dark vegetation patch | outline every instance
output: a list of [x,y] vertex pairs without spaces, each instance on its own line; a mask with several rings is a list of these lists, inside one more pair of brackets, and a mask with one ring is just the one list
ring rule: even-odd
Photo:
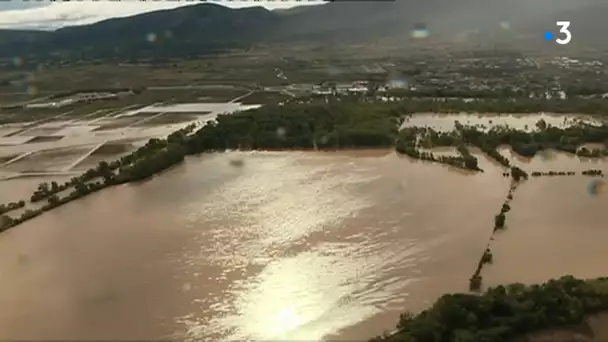
[[135,114],[116,117],[114,118],[116,119],[108,118],[109,121],[114,120],[124,120],[124,121],[137,119],[139,120],[147,118],[163,113],[162,109],[157,111],[152,111],[148,112],[148,111],[144,112],[140,112]]
[[142,119],[140,118],[120,118],[118,119],[111,119],[113,120],[106,122],[108,123],[102,123],[96,128],[92,130],[94,131],[102,131],[123,128],[133,124]]
[[49,136],[59,131],[65,127],[37,127],[17,135],[32,136]]
[[18,154],[12,154],[10,155],[6,155],[0,156],[0,164],[2,164],[20,155]]
[[280,92],[276,92],[258,91],[260,92],[255,92],[237,101],[243,104],[260,104],[264,105],[273,104],[279,103],[292,98],[292,97],[286,94]]
[[181,113],[167,113],[158,117],[136,124],[136,126],[156,126],[166,124],[173,124],[191,121],[196,119],[197,117],[196,115]]
[[507,342],[528,333],[552,327],[566,326],[574,324],[583,324],[588,316],[608,309],[608,277],[591,280],[580,280],[568,275],[556,280],[551,280],[543,284],[528,286],[521,284],[514,284],[490,288],[483,295],[461,294],[450,294],[442,296],[433,306],[417,315],[406,313],[401,315],[394,334],[375,338],[370,341],[405,342],[452,342],[460,341]]
[[64,137],[62,136],[36,136],[31,140],[26,143],[36,143],[49,142],[61,140]]
[[45,160],[58,158],[70,156],[76,156],[85,153],[90,149],[87,148],[66,148],[62,148],[50,150],[43,151],[35,153],[23,159],[31,159],[39,161],[40,160]]
[[123,153],[128,151],[133,148],[133,145],[128,143],[114,142],[110,142],[105,144],[95,151],[92,155],[92,156],[99,155],[113,155]]

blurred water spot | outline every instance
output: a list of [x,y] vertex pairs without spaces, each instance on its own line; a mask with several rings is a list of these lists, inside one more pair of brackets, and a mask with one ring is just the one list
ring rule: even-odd
[[19,57],[20,56],[16,56],[11,59],[12,64],[16,67],[19,67],[23,66],[24,63],[23,58]]
[[504,20],[500,22],[500,27],[504,30],[509,30],[511,27],[511,25],[509,21]]
[[165,35],[164,33],[165,38],[172,38],[173,36],[173,35],[172,31],[169,30],[165,31]]
[[28,73],[30,72],[26,73],[25,72],[24,78],[26,82],[34,82],[35,80],[35,75],[32,73]]
[[24,265],[28,264],[30,260],[28,255],[23,255],[23,254],[18,256],[18,260],[17,260],[20,265]]
[[554,155],[551,151],[547,150],[542,150],[538,152],[538,154],[539,158],[544,161],[549,161],[553,159],[554,159]]
[[244,165],[244,161],[241,159],[234,159],[230,160],[229,164],[234,167],[242,167]]
[[285,137],[286,133],[286,129],[283,127],[279,127],[278,129],[277,127],[277,131],[276,133],[278,137],[283,138]]
[[192,288],[191,284],[190,283],[186,283],[182,285],[182,290],[183,292],[187,292],[191,290]]
[[415,39],[422,39],[427,37],[431,34],[425,24],[420,24],[415,25],[411,33],[411,37]]
[[26,89],[26,94],[30,96],[36,95],[38,94],[38,90],[37,87],[33,86],[28,86]]
[[408,86],[408,82],[407,80],[399,79],[389,80],[389,86],[393,88],[404,88]]
[[105,283],[105,285],[93,293],[91,293],[84,297],[85,304],[93,305],[97,305],[100,303],[112,301],[116,301],[120,299],[120,295],[118,291],[114,289],[111,285]]
[[342,73],[342,72],[339,68],[331,66],[330,66],[328,67],[327,68],[327,73],[331,75],[337,75]]
[[595,179],[591,181],[587,187],[587,190],[590,196],[595,197],[599,195],[605,191],[605,182],[599,179]]
[[151,43],[153,43],[157,41],[157,35],[155,33],[151,32],[146,35],[146,40]]

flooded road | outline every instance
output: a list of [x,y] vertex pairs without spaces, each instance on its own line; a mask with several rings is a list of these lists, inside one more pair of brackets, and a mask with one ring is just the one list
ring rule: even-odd
[[[363,340],[394,328],[399,312],[424,310],[443,293],[468,290],[468,281],[491,235],[495,215],[505,199],[509,182],[495,164],[480,156],[483,173],[471,174],[435,164],[410,161],[387,150],[333,153],[263,152],[217,154],[195,157],[151,181],[111,188],[54,210],[0,235],[0,339],[145,340],[166,338],[209,341],[232,340]],[[508,228],[492,242],[495,263],[482,271],[487,284],[520,281],[540,281],[567,273],[583,276],[606,275],[604,247],[607,197],[590,198],[586,193],[587,176],[531,179],[517,190],[508,219]],[[579,170],[603,164],[579,164],[578,158],[563,155],[546,162],[547,168]],[[30,186],[26,181],[0,183],[0,193],[17,193]]]

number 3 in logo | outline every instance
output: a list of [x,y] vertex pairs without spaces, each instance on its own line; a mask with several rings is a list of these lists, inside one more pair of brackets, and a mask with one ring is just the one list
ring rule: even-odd
[[559,21],[555,24],[557,24],[557,26],[561,27],[559,32],[565,34],[565,38],[563,39],[561,38],[556,40],[557,43],[563,45],[568,44],[571,40],[572,36],[570,31],[568,29],[570,25],[570,21]]

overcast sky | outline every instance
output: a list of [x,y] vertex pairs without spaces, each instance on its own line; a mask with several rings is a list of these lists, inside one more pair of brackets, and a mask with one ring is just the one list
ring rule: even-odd
[[[202,1],[174,1],[170,0],[160,1],[109,1],[79,1],[63,2],[12,0],[6,1],[0,0],[0,28],[23,29],[54,29],[65,26],[87,24],[114,17],[123,17],[156,10],[167,9],[200,3]],[[231,7],[262,6],[270,9],[287,8],[297,5],[320,3],[316,0],[294,1],[273,1],[211,0],[209,2]]]

